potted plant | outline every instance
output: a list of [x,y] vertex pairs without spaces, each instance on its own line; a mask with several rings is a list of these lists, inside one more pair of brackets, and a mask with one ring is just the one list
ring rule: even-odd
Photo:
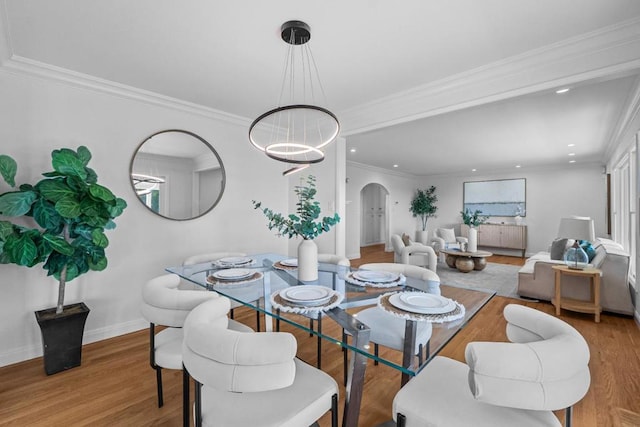
[[476,210],[472,213],[470,209],[466,208],[466,209],[460,212],[462,217],[463,223],[469,226],[468,237],[468,245],[467,252],[477,252],[477,240],[478,242],[477,234],[478,232],[476,228],[487,220],[488,216],[483,216],[481,210]]
[[[295,187],[294,191],[298,199],[296,206],[296,213],[285,216],[278,213],[274,213],[271,209],[262,207],[262,203],[253,200],[254,209],[260,209],[268,219],[268,228],[278,230],[278,236],[297,237],[302,237],[302,241],[298,247],[298,279],[304,281],[310,281],[317,280],[318,275],[317,264],[317,247],[313,239],[325,231],[329,231],[331,227],[339,222],[340,218],[338,214],[318,220],[321,212],[320,205],[314,198],[317,191],[315,187],[315,178],[312,174],[306,177],[306,185],[299,185]],[[304,178],[300,179],[304,183]]]
[[410,206],[410,210],[414,218],[415,217],[419,217],[421,222],[422,229],[416,232],[416,240],[424,244],[427,242],[427,222],[430,217],[434,217],[438,207],[434,204],[438,201],[436,194],[435,195],[436,187],[432,186],[425,190],[417,189],[413,199],[412,200]]
[[[18,221],[0,220],[0,262],[32,267],[41,263],[48,274],[58,280],[58,300],[55,308],[37,311],[36,315],[42,334],[45,370],[48,375],[80,365],[84,325],[89,311],[84,303],[64,306],[64,299],[66,283],[89,271],[102,271],[107,265],[105,250],[109,243],[105,230],[115,228],[113,219],[120,215],[126,207],[126,202],[98,183],[95,171],[87,166],[92,156],[86,147],[82,146],[75,151],[67,148],[51,151],[53,172],[42,173],[45,178],[34,185],[22,184],[17,189],[0,194],[0,215],[17,219]],[[17,163],[9,156],[0,154],[0,173],[7,184],[14,188]],[[35,226],[23,225],[35,222]]]

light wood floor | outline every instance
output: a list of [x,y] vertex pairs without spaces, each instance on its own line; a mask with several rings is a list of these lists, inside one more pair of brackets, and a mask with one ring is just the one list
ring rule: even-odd
[[[45,376],[40,358],[0,368],[0,426],[181,426],[181,373],[164,371],[165,406],[159,410],[156,405],[155,376],[148,364],[148,334],[146,330],[84,346],[82,367],[51,376]],[[640,412],[640,329],[631,317],[604,314],[600,324],[594,323],[593,316],[563,311],[562,318],[580,331],[590,344],[592,384],[588,394],[574,407],[574,427],[632,426]],[[469,341],[505,341],[505,323],[500,312],[509,303],[522,304],[553,314],[553,307],[549,304],[496,297],[442,350],[441,354],[464,362],[464,348]],[[360,423],[364,427],[374,426],[391,418],[391,402],[400,385],[400,374],[391,367],[368,365]],[[323,369],[342,383],[342,358],[339,346],[323,345]],[[315,339],[297,330],[293,331],[298,339],[300,358],[315,364]],[[362,252],[363,257],[352,264],[389,261],[388,255],[367,247]],[[239,309],[235,318],[255,327],[255,316],[247,310]],[[489,261],[522,264],[522,258],[498,257]],[[331,425],[326,415],[320,422],[322,427]],[[325,322],[324,328],[329,328],[331,322]],[[341,388],[341,399],[345,391]]]

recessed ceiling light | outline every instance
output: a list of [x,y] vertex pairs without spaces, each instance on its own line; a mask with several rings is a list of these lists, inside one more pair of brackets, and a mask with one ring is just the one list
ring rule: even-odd
[[561,94],[566,93],[571,89],[569,88],[564,88],[556,90],[556,94]]
[[517,165],[514,167],[519,168],[521,167],[521,165]]
[[474,167],[474,169],[472,169],[472,172],[476,172],[477,171]]
[[350,151],[351,153],[355,153],[356,151],[356,149],[355,148],[351,148]]
[[575,160],[570,160],[569,163],[574,163],[577,161]]
[[568,156],[575,156],[575,153],[569,153]]
[[573,143],[571,143],[566,146],[570,147],[574,147],[576,145]]
[[394,164],[393,167],[396,168],[400,165],[397,164]]

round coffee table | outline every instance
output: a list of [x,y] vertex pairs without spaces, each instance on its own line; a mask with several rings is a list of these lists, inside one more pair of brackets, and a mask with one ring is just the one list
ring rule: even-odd
[[486,258],[493,255],[491,252],[486,251],[466,252],[458,250],[441,250],[446,256],[445,261],[450,268],[457,268],[460,272],[467,273],[473,270],[481,271],[486,267],[487,263]]

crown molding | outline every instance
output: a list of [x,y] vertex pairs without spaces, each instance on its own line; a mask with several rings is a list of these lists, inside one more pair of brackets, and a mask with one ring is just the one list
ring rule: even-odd
[[611,136],[605,148],[603,157],[606,162],[607,159],[611,160],[615,153],[617,147],[625,143],[621,139],[630,131],[635,131],[635,129],[631,129],[631,126],[636,118],[636,117],[640,117],[640,75],[635,80],[633,89],[628,96],[624,111],[621,115]]
[[475,106],[554,88],[560,86],[632,72],[640,69],[640,17],[533,50],[398,93],[340,112],[342,135],[346,136]]
[[605,165],[599,161],[589,161],[589,162],[570,164],[564,163],[560,164],[556,163],[547,165],[525,166],[516,170],[513,167],[509,168],[499,168],[477,173],[471,172],[458,172],[438,174],[428,174],[416,175],[415,177],[420,179],[429,178],[450,178],[457,177],[479,179],[485,179],[495,177],[503,177],[506,175],[525,175],[529,173],[552,171],[565,171],[568,169],[591,169],[595,167],[604,169]]
[[4,60],[1,65],[0,70],[16,74],[26,75],[52,81],[74,87],[104,93],[115,96],[155,105],[226,122],[248,127],[252,123],[249,119],[204,106],[141,89],[59,67],[16,55],[12,55],[9,59]]
[[354,167],[366,170],[377,173],[382,173],[387,175],[391,175],[405,178],[414,179],[419,176],[408,173],[379,167],[348,160],[346,161],[347,167]]

